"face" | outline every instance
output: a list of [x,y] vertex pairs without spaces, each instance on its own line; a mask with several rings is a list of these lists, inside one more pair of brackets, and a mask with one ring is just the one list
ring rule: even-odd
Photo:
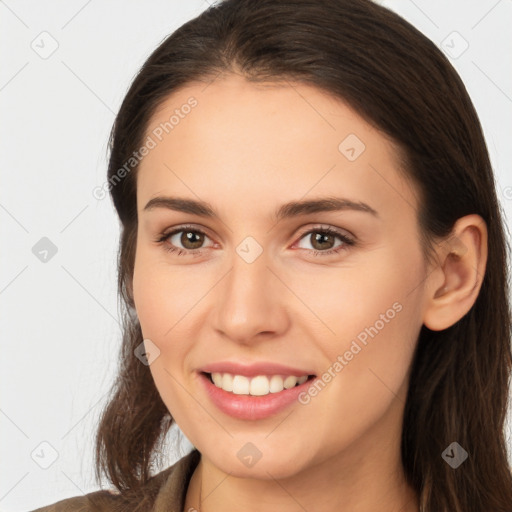
[[399,172],[397,153],[390,141],[339,100],[311,86],[300,84],[252,84],[237,76],[227,76],[209,84],[191,84],[172,94],[153,117],[146,133],[154,142],[139,166],[137,178],[138,231],[133,284],[134,299],[147,349],[157,355],[149,366],[160,395],[183,433],[213,465],[232,475],[283,478],[304,471],[335,456],[355,456],[357,449],[386,442],[392,432],[399,432],[409,369],[422,318],[426,269],[419,243],[416,194]]

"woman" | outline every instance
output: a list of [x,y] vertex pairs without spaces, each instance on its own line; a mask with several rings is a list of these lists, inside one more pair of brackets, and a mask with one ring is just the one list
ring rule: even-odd
[[[489,157],[477,114],[457,73],[434,44],[398,15],[368,0],[278,1],[225,0],[193,19],[167,38],[145,63],[124,99],[112,133],[107,185],[122,224],[119,259],[119,289],[127,306],[120,373],[97,433],[97,478],[104,471],[117,492],[103,490],[37,510],[229,511],[246,510],[503,512],[512,510],[512,480],[503,432],[511,364],[506,241]],[[193,451],[165,471],[153,472],[166,433],[175,421],[194,446]]]

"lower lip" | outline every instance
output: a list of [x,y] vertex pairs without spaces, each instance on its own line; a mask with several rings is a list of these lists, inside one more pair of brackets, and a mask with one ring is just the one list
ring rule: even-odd
[[207,393],[212,401],[223,413],[239,419],[250,420],[264,419],[280,412],[293,403],[298,401],[298,396],[308,388],[315,379],[313,378],[302,384],[289,389],[284,389],[283,391],[262,396],[244,395],[238,395],[224,390],[215,386],[205,374],[200,373],[199,376]]

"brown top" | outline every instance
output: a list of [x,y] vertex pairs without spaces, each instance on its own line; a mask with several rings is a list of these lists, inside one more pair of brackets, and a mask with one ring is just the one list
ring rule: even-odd
[[142,490],[138,490],[136,498],[132,495],[131,499],[107,490],[101,490],[89,493],[83,496],[68,498],[32,511],[33,512],[172,512],[184,512],[186,492],[191,477],[200,460],[200,453],[195,449],[179,460],[173,465],[150,478]]

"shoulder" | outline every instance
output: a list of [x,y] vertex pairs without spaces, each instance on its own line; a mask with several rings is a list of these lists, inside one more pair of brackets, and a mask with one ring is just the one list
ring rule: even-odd
[[[158,512],[170,510],[182,510],[188,484],[191,476],[200,459],[200,453],[196,449],[180,459],[173,465],[150,478],[144,487],[135,494],[131,492],[120,494],[113,491],[105,490],[95,491],[85,495],[65,499],[31,511],[32,512],[126,512],[130,510],[136,510],[142,512]],[[161,507],[165,503],[167,507]],[[167,508],[170,504],[172,508]]]
[[81,496],[74,497],[61,500],[53,504],[42,507],[31,512],[90,512],[94,511],[101,512],[106,512],[115,509],[116,503],[119,499],[119,496],[106,490],[100,490]]

